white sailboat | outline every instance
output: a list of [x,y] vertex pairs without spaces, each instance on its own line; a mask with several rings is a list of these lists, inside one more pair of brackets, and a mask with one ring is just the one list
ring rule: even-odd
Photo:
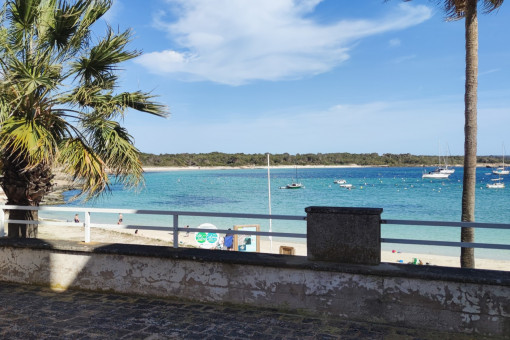
[[[446,174],[452,174],[456,171],[455,170],[454,168],[450,168],[448,164],[448,157],[446,154],[444,157],[444,161],[445,165],[442,167],[438,167],[438,171],[441,173]],[[449,148],[447,144],[448,153],[449,155]]]
[[450,174],[454,173],[455,169],[448,169],[448,167],[442,168],[441,165],[440,147],[439,146],[438,163],[438,167],[434,170],[427,173],[423,173],[422,175],[422,179],[448,179],[450,175]]
[[492,171],[493,174],[498,175],[506,175],[510,174],[510,170],[507,170],[505,167],[505,149],[503,144],[503,163],[501,167],[497,167],[496,169]]
[[505,188],[505,184],[502,182],[502,178],[500,177],[496,179],[493,179],[491,180],[495,182],[493,183],[488,183],[486,186],[486,188],[497,189],[501,189]]
[[443,173],[438,170],[440,169],[436,169],[436,170],[426,173],[422,174],[422,178],[425,179],[448,179],[450,175],[450,173]]

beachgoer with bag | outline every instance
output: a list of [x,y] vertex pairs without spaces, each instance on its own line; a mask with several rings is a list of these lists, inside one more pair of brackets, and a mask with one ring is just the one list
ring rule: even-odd
[[[231,234],[226,234],[224,240],[224,246],[226,247],[228,251],[232,251],[233,249],[233,235]],[[227,229],[230,230],[231,230],[231,228]]]

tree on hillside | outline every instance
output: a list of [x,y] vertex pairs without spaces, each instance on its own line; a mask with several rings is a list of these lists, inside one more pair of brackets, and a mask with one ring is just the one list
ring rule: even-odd
[[[437,0],[439,4],[442,3],[448,19],[452,20],[465,19],[465,46],[466,54],[465,61],[466,65],[465,74],[465,124],[464,129],[465,133],[464,152],[464,168],[461,221],[466,222],[475,222],[475,202],[477,150],[477,96],[478,62],[478,30],[477,7],[480,2],[486,14],[498,8],[502,5],[504,0]],[[475,264],[474,249],[461,247],[461,267],[474,268]],[[461,233],[461,242],[474,242],[475,237],[474,228],[462,228]]]
[[[56,165],[80,183],[83,195],[88,198],[96,196],[109,188],[112,175],[125,185],[132,186],[139,184],[143,179],[139,151],[134,147],[132,138],[119,122],[129,108],[159,116],[166,116],[167,112],[164,106],[153,101],[154,96],[141,91],[116,93],[118,78],[115,73],[119,70],[119,63],[135,58],[140,52],[125,49],[131,37],[130,31],[116,33],[108,26],[104,38],[92,39],[91,27],[112,7],[112,0],[7,0],[4,4],[0,20],[0,151],[2,179],[1,183],[9,205],[38,206],[52,185],[52,172]],[[11,223],[8,228],[8,237],[37,237],[37,226]],[[37,220],[37,213],[14,210],[10,212],[10,220]]]

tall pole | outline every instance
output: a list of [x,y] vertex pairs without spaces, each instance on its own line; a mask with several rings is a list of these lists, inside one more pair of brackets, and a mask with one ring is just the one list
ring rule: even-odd
[[[268,199],[269,211],[269,215],[271,215],[271,194],[270,175],[270,164],[269,153],[267,154],[267,158],[268,184]],[[270,244],[270,252],[272,253],[273,251],[272,236],[269,236]],[[269,219],[269,232],[272,232],[272,219]]]

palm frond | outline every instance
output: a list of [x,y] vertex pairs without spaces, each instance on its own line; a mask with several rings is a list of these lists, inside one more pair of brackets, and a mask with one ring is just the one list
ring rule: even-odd
[[99,115],[89,117],[83,123],[86,130],[86,134],[89,138],[93,149],[102,159],[111,173],[115,175],[117,180],[129,187],[136,187],[143,183],[143,172],[142,165],[139,159],[140,152],[133,145],[132,137],[127,132],[127,130],[120,126],[117,122],[105,119]]
[[[466,7],[467,3],[466,0],[437,0],[437,4],[443,4],[444,11],[446,15],[447,20],[456,20],[461,19],[465,17]],[[477,3],[481,3],[483,13],[489,13],[497,9],[503,4],[504,0],[477,0]]]
[[168,116],[168,111],[167,107],[152,100],[155,96],[140,91],[132,92],[124,92],[118,95],[113,96],[110,91],[106,92],[102,91],[101,87],[97,86],[83,86],[76,89],[71,93],[60,98],[60,102],[73,105],[87,106],[93,108],[97,115],[99,112],[104,118],[109,119],[115,116],[124,114],[125,111],[130,108],[143,112],[151,113],[157,116],[164,117]]
[[80,18],[87,4],[85,1],[77,1],[72,5],[64,1],[59,1],[58,7],[55,0],[50,0],[44,10],[47,14],[41,17],[44,21],[40,20],[39,27],[44,29],[44,31],[40,30],[39,34],[43,35],[44,42],[53,47],[54,46],[60,50],[75,46],[70,46],[69,41],[75,34],[79,28]]
[[10,76],[9,79],[13,84],[21,88],[24,96],[29,95],[38,89],[45,88],[43,89],[50,90],[54,88],[58,85],[58,77],[61,67],[58,65],[49,65],[42,60],[36,60],[39,58],[44,59],[46,55],[43,54],[35,56],[33,62],[23,62],[18,59],[10,59],[8,67]]
[[83,196],[87,199],[97,196],[106,189],[109,189],[110,180],[105,170],[105,164],[91,148],[80,138],[70,138],[62,141],[59,147],[60,151],[58,162],[64,172],[72,176],[74,180],[81,183],[81,194],[78,196]]
[[143,112],[150,113],[157,116],[164,117],[168,117],[168,108],[164,105],[157,103],[151,99],[158,97],[139,91],[134,92],[125,92],[113,98],[114,101],[119,103],[119,105],[123,110],[123,111],[127,108],[131,108]]
[[41,0],[10,0],[6,2],[10,9],[8,17],[13,25],[18,31],[22,32],[23,30],[27,31],[31,29],[34,23],[37,19],[38,13],[38,8],[40,4]]
[[23,155],[24,159],[20,161],[27,162],[29,168],[40,163],[51,163],[55,158],[57,147],[57,142],[54,133],[37,120],[24,119],[26,117],[9,117],[3,124],[0,134],[0,147],[4,150],[8,150],[12,153],[18,155]]
[[497,9],[503,4],[504,0],[483,0],[482,8],[484,13],[489,13]]
[[110,75],[119,69],[117,64],[134,58],[141,53],[137,51],[129,51],[123,50],[130,40],[131,34],[130,29],[118,35],[114,34],[111,28],[108,28],[107,36],[95,46],[91,48],[87,56],[83,56],[76,62],[72,64],[73,70],[80,79],[80,82],[86,85],[91,84],[94,80],[100,85],[104,83],[104,79],[110,79]]
[[90,32],[89,30],[91,25],[92,25],[104,15],[111,7],[113,3],[112,0],[88,0],[84,9],[81,20],[74,36],[70,39],[69,44],[77,48],[84,46],[84,47],[88,46]]

